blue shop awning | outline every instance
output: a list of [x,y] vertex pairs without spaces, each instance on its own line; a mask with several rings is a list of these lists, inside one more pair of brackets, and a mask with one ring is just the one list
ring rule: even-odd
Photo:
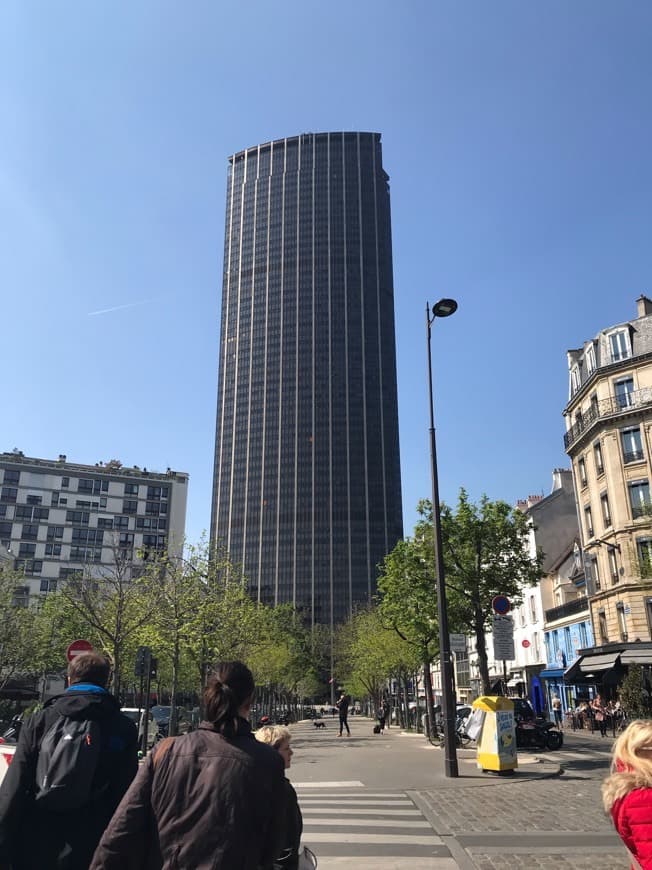
[[539,678],[550,680],[557,680],[562,678],[565,671],[565,668],[548,668],[550,669],[545,669],[538,674]]

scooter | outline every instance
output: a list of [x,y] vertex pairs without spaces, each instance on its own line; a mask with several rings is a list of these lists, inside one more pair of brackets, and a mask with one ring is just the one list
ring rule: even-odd
[[533,720],[521,720],[516,723],[516,740],[518,748],[526,748],[530,747],[541,749],[557,750],[561,748],[563,744],[563,735],[561,731],[557,729],[553,723],[549,721],[541,719]]

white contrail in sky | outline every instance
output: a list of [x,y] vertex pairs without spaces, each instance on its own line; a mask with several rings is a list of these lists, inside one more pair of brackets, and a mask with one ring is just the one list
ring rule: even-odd
[[88,316],[95,316],[113,312],[146,304],[150,300],[142,300],[137,302],[128,303],[104,309],[88,312]]

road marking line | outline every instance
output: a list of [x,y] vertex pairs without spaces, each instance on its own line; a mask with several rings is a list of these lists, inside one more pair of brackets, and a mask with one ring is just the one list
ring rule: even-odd
[[342,800],[321,800],[318,798],[300,800],[301,806],[311,806],[315,807],[324,806],[336,806],[340,807],[344,806],[351,807],[376,807],[377,810],[383,807],[412,807],[415,805],[410,801],[384,801],[380,802],[376,801],[359,800],[342,797]]
[[424,830],[431,833],[432,829],[430,825],[425,819],[421,821],[398,819],[343,819],[321,818],[312,818],[307,821],[304,815],[304,831],[308,828],[315,826],[327,826],[331,827],[344,826],[369,827],[388,827],[415,828]]
[[376,843],[389,844],[420,845],[427,846],[442,845],[442,839],[434,835],[426,836],[409,834],[405,835],[393,834],[364,834],[340,832],[332,833],[311,833],[305,839],[306,845],[334,843],[378,844]]
[[338,815],[354,816],[379,815],[391,817],[395,817],[398,819],[408,816],[417,816],[422,817],[421,811],[415,809],[411,810],[405,809],[385,809],[379,808],[375,809],[361,808],[356,807],[352,808],[340,809],[328,807],[321,809],[317,807],[305,807],[301,803],[302,814],[304,817],[318,814],[331,817]]
[[295,789],[333,788],[351,788],[355,787],[364,788],[364,784],[360,781],[327,781],[323,782],[305,782],[293,783]]

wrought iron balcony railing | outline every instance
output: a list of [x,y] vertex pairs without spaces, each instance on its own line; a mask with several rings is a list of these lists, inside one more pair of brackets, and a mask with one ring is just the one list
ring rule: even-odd
[[582,597],[545,611],[545,618],[546,622],[552,622],[556,620],[571,616],[589,609],[588,598]]
[[564,435],[564,444],[566,448],[570,446],[599,419],[610,417],[640,408],[652,405],[652,387],[648,387],[618,396],[614,396],[593,402],[589,407]]

